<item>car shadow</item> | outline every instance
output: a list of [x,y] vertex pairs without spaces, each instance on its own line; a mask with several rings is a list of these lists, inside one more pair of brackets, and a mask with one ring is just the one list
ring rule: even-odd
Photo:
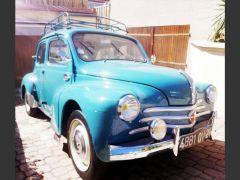
[[30,159],[26,158],[24,148],[24,144],[22,141],[17,122],[15,122],[15,165],[16,179],[25,179],[29,176],[31,176],[32,179],[43,179],[43,177],[40,173],[36,171],[36,160],[32,161]]
[[[150,156],[146,158],[127,161],[121,161],[110,163],[107,171],[102,179],[103,180],[136,180],[141,179],[139,180],[177,179],[194,179],[197,177],[205,179],[207,178],[212,179],[210,178],[224,179],[225,171],[225,165],[224,158],[225,146],[223,141],[216,140],[212,141],[210,140],[189,149],[179,152],[178,157],[175,157],[171,151],[167,151]],[[210,176],[208,172],[218,172]]]
[[15,93],[15,107],[19,106],[24,105],[24,103],[23,99],[22,99],[18,88],[16,88]]
[[[15,108],[21,106],[25,105],[24,104],[24,100],[22,99],[18,89],[16,89],[15,100]],[[50,121],[50,118],[43,113],[43,112],[38,109],[37,110],[36,115],[34,115],[34,118],[40,119],[48,121]]]

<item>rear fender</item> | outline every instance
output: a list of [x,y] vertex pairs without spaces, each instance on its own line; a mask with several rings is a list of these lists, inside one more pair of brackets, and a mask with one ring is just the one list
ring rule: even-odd
[[[36,85],[38,81],[36,76],[34,75],[36,74],[30,73],[28,74],[26,74],[23,78],[21,85],[20,94],[21,92],[21,97],[24,98],[24,93],[27,93],[27,96],[29,104],[32,108],[34,108],[38,107],[38,99],[36,91]],[[25,92],[22,91],[25,89]]]

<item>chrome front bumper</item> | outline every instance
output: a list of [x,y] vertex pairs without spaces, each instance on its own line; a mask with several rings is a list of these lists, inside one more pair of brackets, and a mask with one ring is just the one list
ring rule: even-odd
[[[172,149],[175,156],[179,155],[178,154],[179,141],[181,136],[180,135],[180,127],[176,126],[174,129],[174,138],[170,140],[165,141],[156,143],[143,145],[137,146],[113,146],[111,145],[109,146],[110,150],[110,161],[115,161],[128,160],[141,158],[146,157],[153,153],[158,152],[165,150],[170,150]],[[212,126],[215,118],[216,116],[216,112],[213,112],[212,117],[208,120],[212,123],[206,127],[207,128],[208,126]]]

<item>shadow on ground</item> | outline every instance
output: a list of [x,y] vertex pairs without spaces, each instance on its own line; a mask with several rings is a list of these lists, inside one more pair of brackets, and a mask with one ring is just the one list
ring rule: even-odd
[[16,152],[15,161],[16,179],[16,180],[25,179],[25,178],[30,176],[33,179],[43,179],[43,176],[36,171],[36,165],[34,161],[31,161],[31,159],[27,159],[25,156],[24,149],[24,143],[22,142],[18,127],[17,123],[15,123],[15,154]]
[[225,179],[225,172],[224,154],[225,150],[224,146],[224,142],[215,140],[216,141],[208,141],[186,150],[179,153],[178,157],[175,157],[171,151],[161,153],[142,159],[135,160],[129,161],[123,161],[119,162],[111,163],[103,179],[106,180],[125,180],[129,179],[134,180],[146,180],[169,179],[179,180],[182,179],[210,179],[214,178],[219,179]]

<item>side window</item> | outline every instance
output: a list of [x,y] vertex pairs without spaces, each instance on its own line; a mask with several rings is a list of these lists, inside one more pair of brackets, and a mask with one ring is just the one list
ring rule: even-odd
[[40,44],[40,45],[38,49],[37,57],[37,61],[39,64],[43,64],[44,63],[45,51],[46,47],[45,43],[44,43]]
[[50,42],[49,47],[49,55],[48,60],[50,63],[54,63],[67,62],[70,58],[67,44],[64,41],[60,39],[56,40],[54,40]]

